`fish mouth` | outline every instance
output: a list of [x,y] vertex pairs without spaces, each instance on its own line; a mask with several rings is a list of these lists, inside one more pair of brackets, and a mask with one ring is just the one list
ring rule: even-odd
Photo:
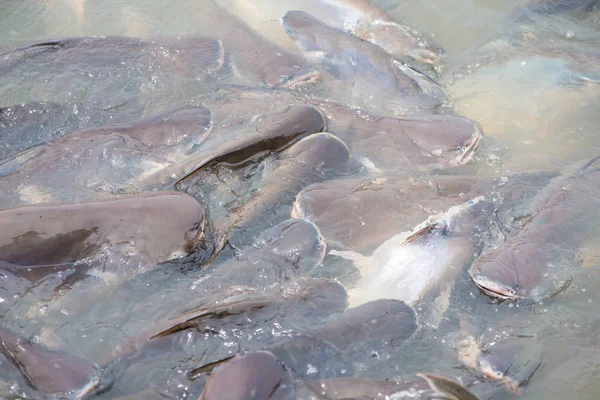
[[504,285],[499,284],[484,277],[480,275],[476,275],[471,277],[476,286],[483,292],[490,297],[499,299],[504,300],[516,300],[522,297],[518,295],[516,290]]
[[466,164],[471,161],[474,156],[475,152],[479,147],[483,139],[483,133],[479,127],[477,127],[473,136],[467,143],[464,147],[462,154],[458,157],[457,162],[458,165],[462,165]]

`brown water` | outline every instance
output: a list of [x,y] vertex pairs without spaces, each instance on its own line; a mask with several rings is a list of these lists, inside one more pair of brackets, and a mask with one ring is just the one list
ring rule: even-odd
[[[402,1],[382,0],[377,2],[397,20],[429,34],[446,50],[447,65],[442,71],[440,80],[457,112],[481,123],[486,134],[486,145],[469,171],[502,179],[518,172],[559,171],[575,162],[600,154],[600,62],[600,11],[572,16],[556,15],[537,21],[515,22],[510,13],[523,1],[462,0]],[[524,388],[523,399],[597,399],[600,391],[600,347],[596,341],[600,332],[600,276],[596,267],[575,270],[573,283],[557,297],[535,304],[497,304],[479,292],[464,273],[460,276],[448,315],[465,314],[474,318],[482,331],[500,325],[514,328],[516,337],[536,341],[542,356],[529,364],[542,363]],[[194,301],[197,278],[189,264],[179,264],[140,276],[113,291],[102,288],[93,280],[79,283],[58,304],[40,303],[57,284],[51,279],[40,283],[18,299],[2,298],[2,320],[56,347],[62,347],[100,363],[127,336],[159,321],[176,309]],[[75,0],[9,0],[0,2],[0,47],[8,48],[56,37],[103,35],[125,35],[147,38],[205,33],[201,2],[185,0],[86,0],[82,9]],[[193,393],[181,371],[236,350],[236,338],[207,338],[183,343],[178,350],[130,368],[118,385],[100,396],[108,399],[135,392],[137,388],[159,388],[180,399],[189,391]],[[469,376],[445,343],[445,338],[455,327],[442,328],[418,340],[413,345],[380,357],[386,360],[383,364],[363,371],[363,375],[374,377],[450,369]],[[248,19],[248,23],[288,50],[297,52],[277,22],[271,18],[281,6],[276,7],[267,17],[253,17],[242,0],[222,0],[229,10]],[[145,109],[145,114],[190,103],[196,98],[198,88],[182,88]],[[571,51],[597,54],[579,63],[583,71],[575,77],[568,71],[563,55]],[[18,87],[0,98],[0,107],[30,100]],[[506,43],[512,40],[525,41],[531,48],[546,50],[514,54]],[[475,56],[496,54],[504,61],[478,68]],[[334,263],[316,275],[343,277]],[[272,326],[270,335],[276,338],[295,326]],[[0,397],[18,398],[19,388],[3,393],[0,386]],[[258,227],[237,240],[248,244]],[[497,390],[492,398],[510,398],[510,394]],[[256,7],[269,7],[270,1],[256,1]],[[17,316],[36,315],[35,322]],[[600,243],[596,243],[589,252],[600,251]],[[218,260],[232,257],[226,250]],[[284,208],[275,219],[290,211]]]

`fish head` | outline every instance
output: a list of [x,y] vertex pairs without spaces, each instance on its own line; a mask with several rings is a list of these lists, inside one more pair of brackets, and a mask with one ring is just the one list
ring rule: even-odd
[[407,134],[414,143],[422,149],[439,159],[438,163],[448,167],[453,167],[468,164],[473,158],[476,151],[483,142],[483,131],[480,125],[476,122],[466,118],[446,117],[432,117],[432,119],[411,121],[411,128],[406,130]]
[[309,271],[321,263],[325,255],[326,249],[326,243],[318,227],[313,223],[303,219],[289,219],[265,231],[258,237],[253,246],[263,251],[267,250],[272,254],[283,259],[288,263],[292,264],[297,270],[304,271]]
[[490,252],[474,261],[469,271],[469,274],[474,282],[486,295],[503,300],[515,300],[528,297],[530,293],[531,288],[523,284],[522,278],[519,272],[521,262],[518,256],[509,250],[499,249]]

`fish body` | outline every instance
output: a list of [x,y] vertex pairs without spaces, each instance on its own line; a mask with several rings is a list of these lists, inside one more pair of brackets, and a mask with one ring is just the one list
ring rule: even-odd
[[157,192],[86,203],[64,204],[45,204],[25,206],[0,211],[0,221],[5,228],[0,235],[0,260],[12,266],[15,273],[35,276],[51,271],[53,267],[70,267],[79,265],[83,268],[102,265],[113,271],[120,271],[128,275],[140,269],[187,255],[193,250],[204,235],[204,209],[193,196],[175,192]]
[[590,241],[600,219],[595,200],[600,198],[598,160],[597,156],[573,174],[559,177],[541,193],[536,197],[530,219],[523,229],[502,246],[483,255],[473,262],[469,274],[477,286],[485,293],[493,297],[504,299],[528,299],[539,300],[555,294],[568,284],[575,261],[576,252]]
[[68,353],[50,350],[38,344],[25,339],[4,328],[0,328],[0,352],[18,368],[32,387],[47,396],[64,399],[77,400],[82,398],[96,387],[100,380],[101,371],[98,366],[84,359]]

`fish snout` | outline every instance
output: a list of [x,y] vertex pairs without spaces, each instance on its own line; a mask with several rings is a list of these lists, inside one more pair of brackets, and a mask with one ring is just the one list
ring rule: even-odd
[[514,300],[520,298],[519,287],[511,285],[489,277],[484,274],[476,261],[469,271],[469,274],[475,284],[482,292],[490,297],[505,300]]

